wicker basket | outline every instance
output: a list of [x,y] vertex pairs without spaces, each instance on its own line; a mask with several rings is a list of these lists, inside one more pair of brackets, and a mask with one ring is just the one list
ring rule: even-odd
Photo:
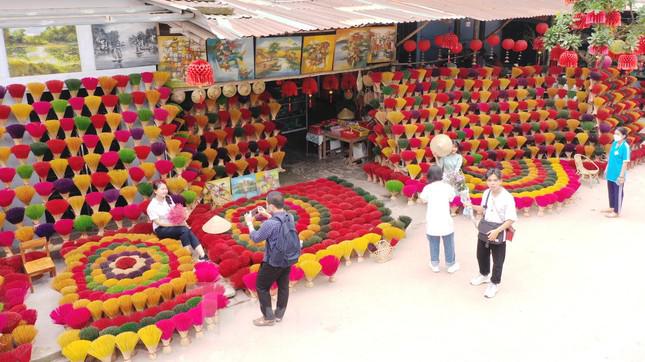
[[390,243],[384,240],[381,240],[375,244],[377,251],[370,253],[377,263],[383,263],[388,261],[392,258],[392,254],[394,247],[390,245]]

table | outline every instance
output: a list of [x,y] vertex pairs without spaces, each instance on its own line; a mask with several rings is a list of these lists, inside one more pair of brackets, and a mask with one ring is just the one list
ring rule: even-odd
[[[339,141],[343,143],[347,143],[349,147],[349,156],[346,163],[350,164],[354,161],[353,146],[358,143],[362,143],[367,141],[368,137],[364,136],[353,138],[344,138],[339,135],[333,134],[330,132],[323,132],[323,135],[325,138],[322,143],[322,158],[325,159],[327,152],[327,140],[335,140]],[[366,147],[367,152],[362,158],[367,158],[370,148]]]

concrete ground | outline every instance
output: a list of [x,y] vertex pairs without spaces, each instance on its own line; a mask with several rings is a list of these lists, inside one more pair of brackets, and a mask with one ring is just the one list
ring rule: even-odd
[[[259,315],[258,303],[252,300],[221,311],[219,327],[184,348],[175,340],[172,353],[157,357],[159,362],[192,361],[354,361],[419,360],[448,361],[645,361],[645,345],[640,328],[645,324],[642,256],[645,252],[645,239],[640,233],[645,224],[641,207],[645,202],[645,166],[640,165],[628,173],[623,214],[620,219],[607,219],[598,211],[607,206],[606,185],[582,186],[571,204],[559,211],[540,217],[520,217],[516,239],[509,247],[500,290],[496,298],[489,300],[483,297],[485,286],[473,287],[468,282],[478,272],[475,254],[476,231],[470,220],[456,217],[456,253],[462,269],[452,275],[446,273],[442,263],[442,273],[432,273],[428,267],[429,254],[424,227],[424,205],[408,206],[403,199],[385,202],[395,215],[405,214],[414,218],[407,237],[399,244],[391,261],[380,265],[369,259],[339,269],[335,284],[319,276],[313,288],[305,288],[301,282],[292,294],[285,319],[277,326],[257,328],[250,322]],[[283,184],[336,174],[349,180],[386,200],[384,188],[366,181],[360,167],[348,168],[336,160],[289,166],[282,180]],[[147,361],[147,353],[141,349],[134,361]],[[26,302],[32,305],[40,302],[32,297]],[[50,337],[41,330],[38,340]],[[44,312],[39,317],[39,322],[49,318]]]

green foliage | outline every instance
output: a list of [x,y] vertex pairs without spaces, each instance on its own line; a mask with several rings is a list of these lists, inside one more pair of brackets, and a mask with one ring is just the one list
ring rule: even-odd
[[99,337],[100,331],[95,327],[92,326],[81,329],[79,336],[81,340],[85,340],[92,341]]
[[570,26],[573,22],[573,18],[572,14],[565,13],[556,15],[553,25],[549,29],[544,35],[545,47],[546,49],[550,50],[558,46],[564,49],[578,49],[580,46],[582,41],[579,35],[571,32]]

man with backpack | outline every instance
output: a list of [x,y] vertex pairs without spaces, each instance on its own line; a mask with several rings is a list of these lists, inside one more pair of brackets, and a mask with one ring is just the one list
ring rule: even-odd
[[[261,310],[263,316],[253,321],[255,326],[270,326],[281,321],[285,313],[289,295],[289,279],[291,266],[298,261],[301,246],[295,226],[295,222],[293,216],[285,211],[283,195],[279,192],[273,191],[266,196],[266,210],[259,206],[256,215],[264,215],[267,219],[258,230],[254,230],[253,221],[255,216],[250,213],[245,214],[245,220],[250,232],[250,238],[257,243],[265,240],[265,251],[263,260],[257,276],[256,287]],[[272,303],[270,293],[270,289],[275,281],[278,285],[278,294],[276,310],[272,310]]]

